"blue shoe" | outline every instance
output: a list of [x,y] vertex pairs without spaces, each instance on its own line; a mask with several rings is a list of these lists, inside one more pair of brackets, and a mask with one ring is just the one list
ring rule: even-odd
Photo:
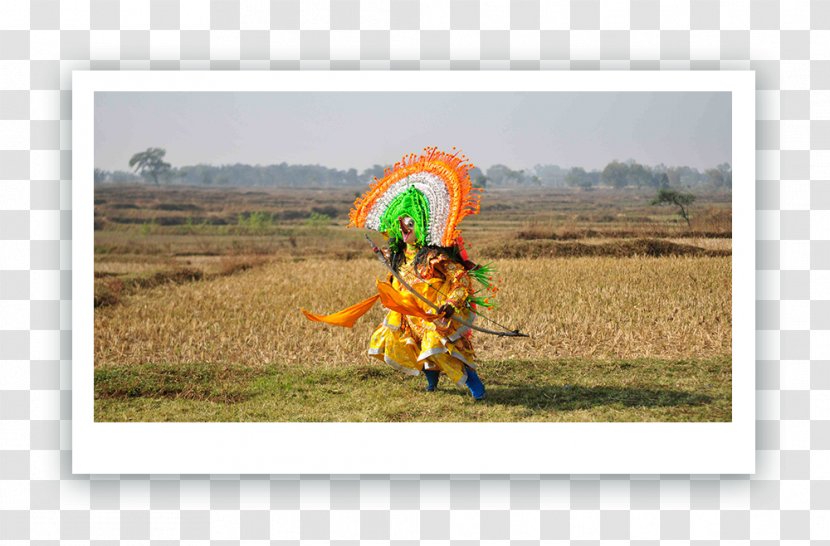
[[432,392],[436,390],[439,381],[440,375],[440,370],[424,370],[424,373],[427,379],[427,383],[426,392]]
[[467,375],[466,384],[475,400],[483,400],[486,396],[485,388],[476,371],[468,366],[467,365],[466,370]]

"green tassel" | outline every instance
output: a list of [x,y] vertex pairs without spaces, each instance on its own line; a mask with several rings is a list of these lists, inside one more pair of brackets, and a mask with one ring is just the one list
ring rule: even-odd
[[485,301],[485,298],[477,296],[469,296],[467,299],[468,302],[477,306],[488,308],[495,308],[495,303],[491,301]]
[[492,285],[492,275],[495,271],[491,264],[486,264],[484,265],[480,265],[469,271],[470,276],[480,283],[486,288],[490,288]]

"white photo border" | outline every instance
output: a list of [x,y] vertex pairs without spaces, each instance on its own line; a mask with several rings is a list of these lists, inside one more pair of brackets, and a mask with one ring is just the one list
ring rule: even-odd
[[[755,467],[755,79],[752,71],[614,71],[578,72],[330,71],[260,72],[74,71],[72,83],[72,229],[72,347],[72,472],[78,474],[393,474],[435,473],[430,453],[435,447],[457,456],[441,458],[441,474],[753,474]],[[94,92],[107,91],[493,91],[723,91],[732,93],[733,242],[732,261],[732,422],[709,423],[111,423],[94,421],[94,277],[94,181]]]

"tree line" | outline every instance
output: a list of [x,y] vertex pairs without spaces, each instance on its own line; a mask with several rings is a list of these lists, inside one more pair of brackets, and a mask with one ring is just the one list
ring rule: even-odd
[[[385,166],[374,165],[361,171],[353,168],[344,170],[330,168],[319,165],[297,165],[284,162],[267,166],[239,164],[215,166],[202,164],[177,168],[164,161],[166,150],[159,148],[152,148],[134,154],[129,162],[132,171],[94,169],[95,184],[112,183],[136,183],[144,181],[158,185],[193,185],[225,187],[318,187],[358,186],[368,183],[373,177],[382,177]],[[619,188],[633,187],[646,188],[731,189],[732,172],[730,163],[723,163],[703,171],[687,166],[644,165],[632,160],[622,162],[614,160],[601,169],[587,170],[581,167],[564,168],[557,165],[537,165],[530,169],[515,170],[500,164],[494,165],[485,170],[474,168],[470,172],[474,185],[481,187],[574,187],[588,190],[601,186]]]
[[624,162],[614,160],[606,165],[603,170],[587,172],[583,168],[576,167],[569,170],[565,177],[565,185],[589,189],[594,186],[604,185],[616,188],[633,187],[667,188],[671,187],[731,189],[732,183],[732,172],[730,163],[723,163],[702,172],[695,168],[684,166],[676,166],[668,167],[662,164],[654,166],[643,165],[631,160]]

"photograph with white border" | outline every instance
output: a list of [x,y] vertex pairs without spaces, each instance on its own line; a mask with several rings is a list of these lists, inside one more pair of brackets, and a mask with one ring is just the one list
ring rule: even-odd
[[445,473],[748,474],[755,470],[755,275],[754,74],[750,72],[119,72],[75,72],[72,78],[73,251],[72,469],[79,474]]

